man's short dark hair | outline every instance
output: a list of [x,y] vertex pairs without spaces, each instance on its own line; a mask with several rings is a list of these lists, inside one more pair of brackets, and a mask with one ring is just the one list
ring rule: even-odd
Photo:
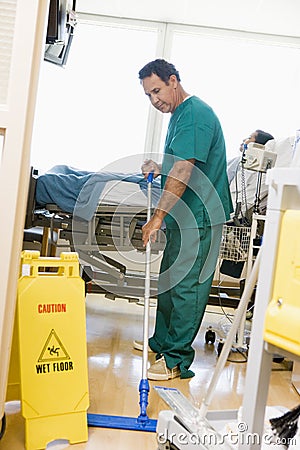
[[174,65],[168,62],[163,59],[157,59],[150,62],[143,67],[139,72],[139,79],[142,80],[147,77],[149,77],[153,74],[156,74],[160,79],[166,83],[168,83],[169,79],[171,75],[175,75],[178,81],[181,82],[179,74]]

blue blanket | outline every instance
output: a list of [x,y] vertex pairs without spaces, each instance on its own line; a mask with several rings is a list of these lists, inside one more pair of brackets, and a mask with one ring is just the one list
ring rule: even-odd
[[[54,203],[62,210],[73,214],[77,217],[87,220],[91,220],[97,208],[100,196],[105,186],[106,182],[113,180],[119,180],[138,184],[142,192],[147,196],[147,182],[141,173],[128,174],[109,172],[91,172],[79,170],[65,165],[57,165],[38,178],[36,189],[36,204],[42,207],[50,203]],[[160,181],[154,180],[152,186],[152,203],[156,205],[160,196]]]

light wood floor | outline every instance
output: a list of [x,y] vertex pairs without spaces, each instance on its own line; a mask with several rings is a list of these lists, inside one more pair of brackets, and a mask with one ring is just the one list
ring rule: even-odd
[[[135,417],[139,416],[139,382],[142,376],[142,353],[132,349],[132,340],[142,338],[143,307],[120,300],[112,301],[104,298],[100,295],[91,294],[87,295],[87,331],[90,404],[89,412],[100,414]],[[194,378],[187,380],[176,379],[166,382],[150,382],[149,404],[146,412],[150,418],[157,419],[159,411],[169,409],[152,387],[155,385],[163,385],[177,388],[199,407],[208,387],[217,359],[216,347],[204,345],[204,334],[208,325],[219,321],[224,316],[215,314],[221,309],[208,307],[201,330],[194,344],[196,355],[192,368],[196,374]],[[58,450],[66,449],[81,450],[129,450],[135,449],[152,450],[157,449],[155,433],[89,427],[89,442],[71,445],[66,441],[56,441],[49,444],[47,449]],[[237,409],[241,406],[244,388],[246,364],[239,353],[233,352],[229,358],[240,362],[227,362],[217,386],[210,408],[214,410],[225,409]],[[273,363],[273,367],[267,405],[291,408],[299,404],[300,397],[291,384],[291,362],[285,361],[280,364]],[[7,428],[4,436],[0,442],[0,450],[24,450],[24,420],[21,415],[19,402],[6,403]],[[153,327],[155,307],[150,310],[150,333]],[[150,363],[155,356],[149,356]]]

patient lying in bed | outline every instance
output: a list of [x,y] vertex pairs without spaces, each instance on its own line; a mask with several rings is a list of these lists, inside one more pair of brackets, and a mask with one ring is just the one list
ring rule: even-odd
[[[131,206],[141,206],[146,207],[147,203],[147,182],[142,174],[127,174],[111,172],[87,172],[64,165],[57,165],[38,178],[36,188],[36,202],[38,206],[44,207],[48,204],[56,204],[62,211],[76,214],[76,216],[89,221],[93,216],[99,203],[106,204],[121,204]],[[154,180],[152,184],[152,202],[154,206],[157,202],[160,195],[160,181]]]

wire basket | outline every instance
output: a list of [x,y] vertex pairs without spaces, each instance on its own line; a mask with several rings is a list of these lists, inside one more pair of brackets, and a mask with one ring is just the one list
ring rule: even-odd
[[247,260],[250,242],[251,227],[238,227],[234,226],[224,225],[223,228],[219,256],[222,259],[238,262],[239,261],[245,261]]

